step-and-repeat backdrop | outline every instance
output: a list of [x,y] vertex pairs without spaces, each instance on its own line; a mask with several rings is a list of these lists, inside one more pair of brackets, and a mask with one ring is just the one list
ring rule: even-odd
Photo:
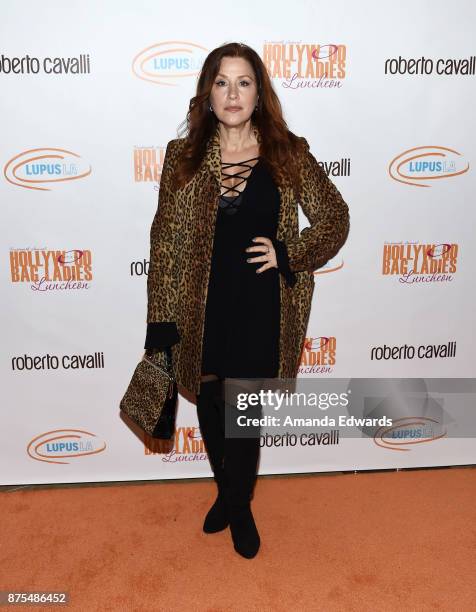
[[[475,240],[474,173],[476,48],[473,35],[476,7],[471,2],[431,0],[402,4],[371,1],[328,3],[299,0],[289,5],[266,1],[181,3],[117,1],[6,1],[2,2],[0,51],[2,320],[2,431],[0,484],[97,481],[195,477],[211,475],[199,430],[193,397],[180,396],[176,434],[172,446],[144,443],[119,415],[119,403],[143,350],[146,326],[146,291],[150,226],[158,204],[158,190],[165,147],[185,117],[204,58],[216,46],[236,40],[250,44],[263,58],[291,129],[308,140],[314,153],[349,204],[352,225],[348,240],[336,257],[315,273],[315,294],[298,379],[349,378],[349,388],[358,388],[360,379],[468,379],[474,376]],[[445,423],[439,422],[424,400],[382,434],[347,436],[338,423],[317,435],[263,435],[260,474],[287,473],[475,463],[476,449],[472,435],[451,435],[452,402],[445,397]],[[457,405],[469,415],[475,408],[470,400]],[[308,223],[300,211],[302,229]]]

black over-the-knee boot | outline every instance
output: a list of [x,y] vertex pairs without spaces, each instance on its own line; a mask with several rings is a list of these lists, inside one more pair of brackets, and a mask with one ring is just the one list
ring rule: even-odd
[[[225,434],[225,452],[224,463],[225,475],[228,486],[227,491],[228,513],[232,538],[235,550],[245,558],[253,558],[258,552],[260,545],[260,538],[250,505],[257,477],[257,470],[260,452],[260,445],[259,428],[255,427],[253,433],[254,437],[230,437]],[[225,410],[235,411],[237,409],[227,404]],[[259,416],[256,410],[254,416]],[[230,418],[229,413],[226,418]]]
[[226,484],[223,464],[224,456],[224,425],[221,407],[219,401],[222,388],[222,380],[201,381],[200,392],[197,396],[197,415],[202,436],[218,490],[217,498],[207,514],[203,526],[203,531],[207,533],[213,533],[221,531],[227,527],[229,522],[226,496],[225,492]]

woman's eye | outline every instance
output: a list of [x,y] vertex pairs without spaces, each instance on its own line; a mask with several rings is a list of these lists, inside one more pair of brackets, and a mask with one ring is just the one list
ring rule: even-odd
[[[241,81],[240,84],[242,85],[249,86],[250,83],[247,81]],[[220,80],[215,82],[216,85],[221,85],[219,84],[225,83],[223,80]]]

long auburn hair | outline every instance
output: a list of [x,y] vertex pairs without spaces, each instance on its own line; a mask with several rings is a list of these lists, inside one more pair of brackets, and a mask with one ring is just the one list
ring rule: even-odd
[[210,52],[203,64],[198,81],[195,96],[191,98],[186,118],[181,125],[185,125],[185,143],[175,169],[175,183],[180,189],[192,178],[199,168],[203,160],[209,138],[215,133],[219,121],[209,107],[209,97],[223,57],[241,57],[248,61],[253,69],[257,83],[258,103],[251,116],[252,129],[256,131],[258,141],[260,145],[260,155],[277,183],[283,185],[290,185],[298,192],[300,187],[297,163],[298,154],[303,148],[302,140],[289,130],[283,117],[281,104],[274,90],[264,63],[256,52],[250,47],[242,43],[232,42],[218,47]]

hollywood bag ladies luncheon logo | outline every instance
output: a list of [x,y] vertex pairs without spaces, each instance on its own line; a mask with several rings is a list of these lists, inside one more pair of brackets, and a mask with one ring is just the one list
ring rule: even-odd
[[160,454],[162,462],[169,463],[177,463],[201,461],[207,461],[207,457],[203,438],[202,440],[200,429],[196,426],[180,426],[175,429],[175,433],[173,439],[173,445],[170,440],[154,439],[148,440],[148,443],[144,445],[144,451],[145,455],[150,456]]
[[336,338],[333,336],[321,336],[319,337],[306,337],[304,342],[300,360],[299,371],[300,374],[318,374],[329,373],[333,371],[333,367],[336,363]]
[[268,71],[270,78],[279,80],[283,88],[295,90],[306,88],[322,88],[329,89],[341,87],[347,75],[347,46],[343,44],[324,44],[283,41],[264,41],[262,60]]
[[69,250],[33,249],[11,249],[9,254],[11,283],[28,283],[32,291],[70,290],[89,289],[93,280],[92,259],[92,250],[73,249]]
[[459,245],[455,243],[422,243],[406,241],[395,243],[385,243],[383,247],[382,260],[382,275],[397,277],[400,284],[407,284],[445,282],[452,282],[457,271]]

